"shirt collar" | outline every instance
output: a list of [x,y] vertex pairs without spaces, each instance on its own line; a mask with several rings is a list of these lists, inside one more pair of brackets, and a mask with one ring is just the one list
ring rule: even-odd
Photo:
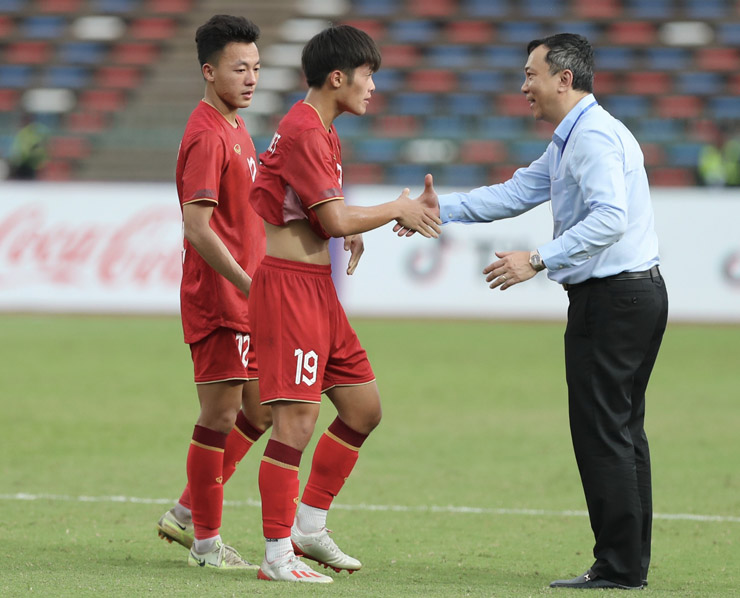
[[570,132],[584,109],[592,103],[596,101],[593,94],[588,94],[581,99],[568,113],[556,128],[553,135],[552,140],[561,150]]

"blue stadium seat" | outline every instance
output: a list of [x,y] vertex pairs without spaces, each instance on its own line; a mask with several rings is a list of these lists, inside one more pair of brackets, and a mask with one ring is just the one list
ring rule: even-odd
[[[485,65],[489,66],[495,69],[505,69],[521,71],[526,61],[526,50],[521,44],[517,46],[510,46],[492,45],[484,46],[482,50],[482,57]],[[532,38],[528,38],[527,42]]]
[[398,20],[391,23],[388,28],[388,37],[393,40],[400,42],[413,43],[430,43],[439,37],[439,33],[437,25],[433,21],[423,20]]
[[597,39],[600,35],[600,30],[597,24],[584,20],[582,21],[564,21],[558,22],[555,28],[557,31],[578,34],[583,36],[593,43],[597,41]]
[[547,148],[549,142],[542,140],[526,140],[522,141],[517,141],[511,144],[510,151],[510,155],[515,162],[521,164],[529,164],[541,156]]
[[433,115],[426,117],[424,125],[424,136],[432,138],[466,138],[468,134],[467,120],[461,115],[451,115],[445,114],[443,115]]
[[[525,0],[520,3],[520,8],[526,16],[540,18],[555,18],[563,14],[565,10],[563,0]],[[530,40],[527,40],[523,43],[526,43]]]
[[466,90],[472,91],[491,92],[498,92],[505,91],[507,82],[505,77],[500,71],[476,69],[469,70],[467,69],[460,74],[461,87]]
[[720,19],[728,16],[729,9],[727,0],[687,0],[685,8],[686,13],[689,17],[701,19]]
[[490,104],[486,95],[475,93],[449,93],[445,98],[445,111],[453,114],[468,115],[472,116],[485,114],[490,111]]
[[485,139],[494,139],[509,140],[520,139],[524,132],[524,123],[522,118],[516,118],[496,116],[491,116],[487,117],[483,117],[480,121],[478,129],[479,137]]
[[504,41],[508,43],[515,44],[520,51],[531,40],[543,37],[545,32],[543,27],[540,23],[532,21],[503,21],[499,27],[499,37]]
[[717,36],[719,44],[734,46],[740,46],[740,23],[720,23],[717,27]]
[[464,45],[436,45],[429,48],[426,54],[427,64],[434,68],[455,68],[466,67],[471,63],[472,57],[472,50],[470,46]]
[[423,115],[435,113],[435,95],[428,93],[399,93],[392,99],[393,105],[392,112],[403,115]]
[[373,74],[373,80],[379,92],[392,92],[402,89],[404,86],[405,79],[403,75],[398,69],[388,68],[381,68],[379,71]]
[[704,145],[700,143],[679,143],[665,146],[668,165],[686,167],[694,167],[698,164],[699,156]]
[[683,136],[682,124],[673,119],[647,118],[640,121],[636,132],[636,136],[639,141],[664,142],[674,141]]
[[710,98],[708,106],[709,111],[715,119],[719,119],[736,120],[740,119],[740,97],[734,96],[719,96],[719,97]]
[[619,119],[636,118],[643,118],[649,115],[650,103],[646,97],[634,95],[612,95],[607,97],[603,103],[606,109],[614,116]]
[[628,70],[632,68],[635,62],[635,53],[633,49],[625,47],[614,46],[608,47],[597,47],[595,50],[595,65],[597,70]]
[[677,73],[675,77],[676,92],[693,95],[714,95],[721,92],[724,85],[723,76],[718,73],[699,71]]
[[645,57],[646,67],[652,70],[685,70],[689,64],[691,57],[688,50],[681,48],[654,47],[646,49]]
[[357,137],[366,135],[370,124],[370,117],[358,118],[356,115],[342,115],[333,122],[341,139],[352,137]]
[[296,102],[304,100],[306,95],[306,91],[293,91],[285,94],[284,99],[286,109],[291,108]]
[[44,85],[51,87],[56,87],[78,89],[83,88],[89,84],[90,76],[88,69],[78,66],[62,65],[60,66],[52,66],[47,69],[44,79]]
[[106,48],[103,44],[95,42],[65,42],[59,48],[59,55],[62,62],[70,64],[96,64],[102,61],[106,54]]
[[33,71],[32,67],[23,65],[0,65],[0,87],[9,88],[23,88],[29,85]]
[[438,176],[438,171],[425,165],[409,164],[392,164],[386,170],[386,179],[385,183],[393,185],[403,186],[418,185],[423,182],[425,174],[431,172],[434,176]]
[[22,29],[26,37],[31,38],[41,38],[46,39],[57,38],[61,36],[66,25],[65,19],[60,16],[33,16],[28,18],[23,22]]
[[362,162],[394,162],[399,159],[401,142],[397,140],[387,139],[367,138],[354,140],[352,146],[352,150],[355,157],[355,161]]
[[135,10],[140,5],[140,0],[94,0],[92,3],[92,9],[103,14],[112,13],[120,14],[123,13],[129,13]]
[[353,6],[355,14],[366,16],[392,16],[396,14],[398,9],[396,0],[353,0]]
[[509,4],[508,0],[464,0],[462,8],[463,14],[467,13],[467,15],[475,17],[499,17],[509,15]]
[[5,13],[13,13],[19,11],[26,6],[31,4],[31,0],[0,0],[0,14]]
[[674,0],[629,0],[627,10],[630,15],[641,18],[646,18],[667,19],[672,17],[675,11],[674,4]]
[[463,189],[469,189],[481,186],[489,183],[486,180],[486,167],[480,165],[466,164],[455,164],[451,165],[442,166],[440,175],[438,175],[439,181],[435,178],[435,184],[443,185]]

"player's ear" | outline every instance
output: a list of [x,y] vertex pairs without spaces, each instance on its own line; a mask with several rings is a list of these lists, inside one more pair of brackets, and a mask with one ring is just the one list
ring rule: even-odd
[[204,79],[209,82],[214,82],[214,74],[213,76],[214,67],[208,63],[204,63],[201,68]]
[[331,88],[335,89],[340,88],[345,77],[344,73],[340,70],[334,70],[329,74],[327,79]]

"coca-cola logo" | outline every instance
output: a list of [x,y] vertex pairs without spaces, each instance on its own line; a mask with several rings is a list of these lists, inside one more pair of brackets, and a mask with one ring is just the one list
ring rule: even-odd
[[0,285],[5,288],[30,284],[75,285],[90,284],[111,287],[129,286],[144,287],[178,287],[181,276],[181,224],[173,215],[172,209],[162,206],[145,209],[133,213],[125,221],[113,223],[93,219],[94,215],[52,216],[45,205],[39,203],[24,205],[0,218]]

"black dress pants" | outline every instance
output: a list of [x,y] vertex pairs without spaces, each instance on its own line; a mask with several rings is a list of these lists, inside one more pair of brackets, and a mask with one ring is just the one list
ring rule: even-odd
[[647,579],[650,556],[652,519],[652,497],[650,455],[644,426],[646,389],[661,343],[667,320],[668,301],[663,279],[658,273],[651,278],[623,280],[593,279],[569,288],[568,322],[565,334],[565,354],[571,436],[586,499],[591,526],[595,537],[593,572],[601,577],[623,585],[637,586]]

